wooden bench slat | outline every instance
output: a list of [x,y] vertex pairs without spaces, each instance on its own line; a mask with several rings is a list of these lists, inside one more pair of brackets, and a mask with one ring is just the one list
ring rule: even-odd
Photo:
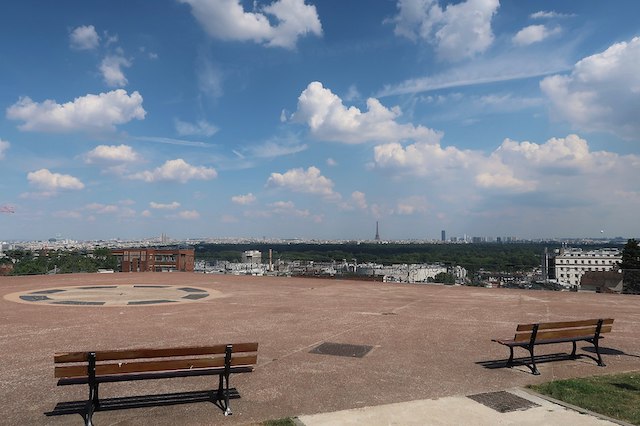
[[[113,374],[140,373],[156,371],[187,370],[205,368],[224,367],[224,357],[217,357],[215,358],[202,358],[171,360],[152,361],[136,362],[127,362],[108,364],[100,364],[96,365],[96,376]],[[87,376],[87,367],[83,365],[75,366],[59,366],[54,368],[54,375],[56,378],[69,377],[78,377]],[[257,355],[251,355],[249,356],[232,356],[231,362],[231,366],[250,365],[257,363]]]
[[[226,349],[226,345],[219,345],[199,347],[183,347],[163,349],[140,349],[122,350],[96,351],[96,361],[102,361],[142,358],[154,358],[184,356],[211,355],[220,354],[224,354]],[[88,359],[88,352],[63,352],[54,354],[54,363],[79,362],[86,362]],[[244,343],[232,344],[233,348],[233,353],[254,352],[258,351],[258,342]]]
[[[126,374],[97,376],[96,381],[100,383],[104,383],[153,379],[175,378],[184,377],[214,375],[218,375],[224,372],[224,367],[190,370],[165,371],[159,372],[135,373]],[[80,377],[67,377],[59,378],[57,386],[88,384],[88,376],[82,376]],[[230,374],[253,372],[253,366],[236,366],[230,368]]]
[[[570,321],[551,322],[545,323],[540,323],[538,329],[539,330],[562,328],[571,328],[589,326],[593,325],[594,326],[598,324],[599,319],[588,319],[590,320]],[[518,324],[516,331],[518,332],[525,331],[532,331],[535,324]],[[615,319],[608,318],[603,320],[603,325],[612,325]]]
[[[543,339],[565,337],[594,335],[596,331],[597,326],[588,326],[590,327],[554,329],[551,330],[547,327],[540,327],[536,335],[536,340]],[[519,342],[525,342],[530,340],[532,334],[530,330],[529,332],[520,332],[516,334],[513,340]],[[612,328],[612,325],[601,326],[600,334],[611,332]]]

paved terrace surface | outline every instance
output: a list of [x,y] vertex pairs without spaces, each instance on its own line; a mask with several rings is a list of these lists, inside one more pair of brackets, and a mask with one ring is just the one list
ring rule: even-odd
[[[259,341],[259,362],[254,373],[232,376],[231,383],[242,397],[230,402],[235,415],[225,418],[219,408],[210,403],[201,403],[99,412],[94,415],[95,424],[222,425],[254,424],[265,420],[426,399],[468,395],[503,390],[556,379],[640,370],[640,296],[532,291],[427,285],[406,285],[315,279],[207,275],[184,273],[124,273],[18,277],[0,277],[0,424],[64,425],[83,424],[80,415],[44,416],[60,402],[86,399],[86,386],[57,387],[53,374],[53,352],[203,345],[232,342]],[[506,360],[509,349],[491,342],[491,338],[512,337],[516,323],[590,318],[615,317],[614,329],[602,342],[606,369],[587,358],[540,363],[541,376],[532,376],[526,367],[494,368]],[[209,290],[216,296],[184,303],[88,306],[48,305],[10,301],[4,297],[15,292],[32,292],[44,289],[110,285],[160,285],[183,286]],[[217,387],[217,378],[199,377],[101,385],[101,398],[199,390]],[[362,358],[316,354],[309,351],[325,342],[373,346],[372,350]],[[540,346],[539,355],[570,352],[571,344]],[[516,352],[516,356],[525,356],[525,351]]]

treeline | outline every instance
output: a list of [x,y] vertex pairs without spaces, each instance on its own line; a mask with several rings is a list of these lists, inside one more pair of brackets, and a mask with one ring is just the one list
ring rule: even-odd
[[100,269],[116,269],[117,265],[117,259],[111,253],[109,249],[103,249],[99,248],[90,253],[77,251],[53,250],[34,252],[27,250],[12,250],[5,252],[6,256],[2,260],[3,263],[10,263],[14,265],[10,275],[25,275],[46,274],[51,272],[60,273],[96,272]]
[[[510,272],[528,270],[540,266],[545,246],[551,254],[558,245],[531,243],[519,243],[501,244],[495,243],[475,244],[377,244],[373,243],[331,244],[277,244],[255,243],[251,244],[201,244],[195,247],[197,260],[224,260],[239,263],[243,251],[258,250],[262,252],[263,262],[268,262],[268,250],[273,249],[273,259],[327,262],[333,261],[340,262],[344,261],[363,263],[371,262],[388,265],[397,264],[441,263],[447,265],[459,265],[472,272],[481,269]],[[584,248],[594,249],[593,245]]]

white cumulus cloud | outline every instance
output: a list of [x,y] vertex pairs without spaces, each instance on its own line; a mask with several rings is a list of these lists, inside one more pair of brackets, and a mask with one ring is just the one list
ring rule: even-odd
[[8,119],[24,121],[18,127],[25,131],[62,132],[68,132],[80,130],[91,131],[114,131],[116,125],[123,124],[135,119],[141,120],[145,118],[146,112],[142,106],[143,97],[136,91],[129,95],[123,88],[105,93],[89,94],[75,99],[71,102],[60,104],[53,100],[46,100],[42,102],[34,102],[30,97],[22,97],[13,105],[7,108],[6,115]]
[[351,195],[351,199],[356,206],[360,209],[367,209],[368,207],[365,193],[364,193],[360,191],[354,191]]
[[256,197],[251,193],[249,193],[245,195],[240,195],[232,196],[231,200],[232,200],[233,203],[241,205],[248,205],[252,204],[256,201]]
[[98,162],[115,162],[119,163],[126,162],[134,162],[139,160],[140,156],[135,152],[131,146],[122,144],[120,145],[100,145],[85,154],[84,157],[86,163],[90,164]]
[[124,74],[122,67],[131,67],[131,61],[120,54],[116,54],[112,55],[107,55],[102,61],[99,67],[106,84],[111,87],[123,87],[127,85],[128,81]]
[[79,190],[84,188],[84,184],[77,178],[72,176],[58,173],[53,173],[47,169],[41,169],[27,174],[27,179],[31,185],[45,190],[54,192],[58,190]]
[[92,24],[87,26],[80,26],[74,29],[70,34],[70,45],[73,49],[80,50],[93,50],[99,46],[100,38]]
[[440,144],[414,143],[405,147],[398,143],[377,145],[374,149],[374,158],[375,166],[381,168],[395,170],[400,173],[420,176],[437,175],[447,171],[464,169],[477,162],[481,154],[473,151],[459,149],[452,146],[443,148]]
[[340,195],[333,191],[334,184],[329,178],[322,176],[321,171],[317,168],[312,166],[305,170],[302,168],[291,169],[284,173],[272,173],[267,181],[267,186],[282,188],[295,192],[319,195],[331,200],[339,199]]
[[631,140],[639,140],[640,130],[640,121],[637,116],[640,108],[640,37],[635,37],[629,41],[614,44],[604,51],[585,58],[576,63],[570,75],[556,75],[545,78],[539,85],[550,101],[554,116],[564,118],[578,130],[591,131],[606,131]]
[[520,46],[524,46],[536,43],[542,41],[550,36],[557,34],[561,31],[559,27],[551,29],[548,28],[544,25],[530,25],[520,30],[512,39],[513,43]]
[[442,8],[437,0],[398,0],[397,6],[399,10],[398,14],[391,20],[395,25],[395,35],[403,36],[413,40],[425,40],[434,46],[439,58],[449,61],[457,61],[474,56],[487,50],[493,42],[494,38],[491,26],[491,22],[499,6],[499,0],[467,0],[454,4],[450,4]]
[[311,82],[298,98],[297,111],[292,115],[292,120],[306,123],[309,127],[312,134],[318,139],[353,144],[371,141],[378,142],[387,142],[408,139],[436,142],[442,137],[438,132],[420,125],[401,124],[396,121],[402,114],[399,107],[387,108],[374,98],[368,98],[367,103],[367,111],[363,112],[354,106],[346,107],[338,96],[318,82]]
[[[254,2],[254,12],[247,12],[239,0],[178,0],[191,5],[192,13],[207,33],[212,37],[224,40],[251,41],[271,47],[294,48],[299,37],[311,34],[322,36],[322,27],[315,6],[305,4],[305,0],[277,0],[268,5],[258,8]],[[275,20],[275,26],[270,21],[269,16]]]
[[209,180],[217,177],[217,173],[215,169],[202,166],[195,166],[191,165],[182,159],[167,160],[163,165],[151,171],[145,171],[128,176],[128,178],[142,180],[146,182],[173,181],[184,183],[190,180]]

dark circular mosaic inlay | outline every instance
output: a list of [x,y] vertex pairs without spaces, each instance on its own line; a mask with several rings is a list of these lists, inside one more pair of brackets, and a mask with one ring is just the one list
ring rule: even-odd
[[88,306],[137,306],[182,303],[189,303],[212,297],[221,297],[221,293],[215,290],[192,287],[186,287],[167,285],[97,285],[95,286],[62,287],[26,292],[13,293],[5,296],[6,299],[18,302],[45,305]]

